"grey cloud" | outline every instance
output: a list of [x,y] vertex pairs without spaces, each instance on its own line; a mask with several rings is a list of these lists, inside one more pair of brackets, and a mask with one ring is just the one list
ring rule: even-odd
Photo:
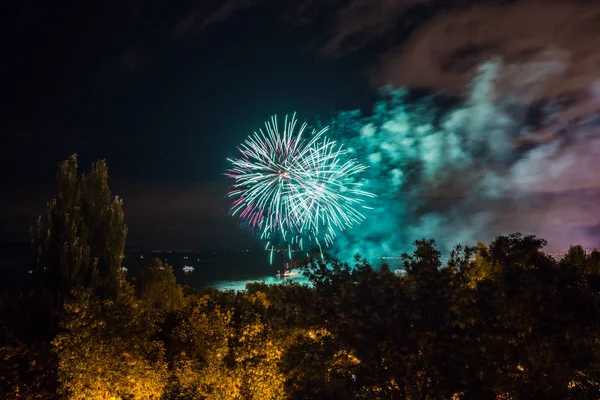
[[431,0],[306,0],[284,3],[273,0],[227,0],[218,6],[211,8],[203,4],[194,8],[177,23],[172,29],[172,35],[176,38],[188,38],[196,36],[209,27],[224,22],[233,15],[248,9],[263,7],[275,8],[278,12],[280,17],[292,26],[308,25],[317,21],[327,21],[328,25],[320,27],[327,32],[327,37],[319,47],[319,54],[326,56],[335,55],[350,51],[356,51],[366,44],[381,37],[395,27],[398,23],[402,23],[402,16],[414,5],[428,2]]
[[394,28],[398,23],[402,23],[402,18],[408,9],[416,4],[429,2],[427,0],[352,0],[342,5],[335,13],[335,21],[332,35],[320,49],[320,53],[324,55],[338,54],[342,52],[355,51],[372,41],[380,38]]
[[194,185],[181,186],[165,184],[161,186],[154,185],[127,185],[123,182],[113,181],[111,185],[124,201],[124,211],[129,230],[129,243],[133,245],[156,246],[164,246],[174,249],[210,250],[223,245],[230,248],[244,248],[256,246],[257,240],[246,230],[236,228],[237,220],[228,214],[229,201],[226,197],[228,182],[224,181],[200,182]]
[[224,22],[235,13],[240,11],[258,6],[262,4],[264,0],[225,0],[221,5],[210,11],[204,6],[199,6],[193,9],[172,28],[172,33],[173,37],[178,39],[194,37],[210,26]]
[[[383,98],[387,107],[377,106],[373,116],[354,118],[354,123],[344,120],[345,131],[332,131],[343,136],[349,148],[370,167],[365,176],[367,189],[378,195],[372,204],[366,220],[357,228],[344,232],[336,243],[335,252],[347,260],[355,251],[371,259],[384,255],[393,255],[410,249],[412,240],[422,237],[435,238],[445,252],[457,243],[474,244],[477,240],[490,241],[497,235],[519,231],[529,234],[536,234],[549,240],[551,248],[559,250],[573,243],[580,243],[589,247],[598,246],[597,237],[589,235],[589,226],[597,223],[599,214],[600,178],[596,173],[600,163],[600,133],[593,123],[593,119],[584,120],[561,134],[523,144],[522,139],[531,135],[521,113],[510,111],[521,106],[518,94],[522,86],[507,81],[509,90],[502,92],[496,83],[516,70],[530,71],[532,77],[527,90],[533,93],[543,90],[548,79],[564,70],[565,60],[557,57],[551,69],[548,63],[502,65],[499,61],[484,63],[468,87],[469,92],[462,104],[443,112],[440,125],[434,122],[431,102],[405,102],[401,92],[392,92],[391,98]],[[545,112],[541,120],[552,119],[556,112]]]
[[[498,56],[508,65],[518,65],[517,69],[504,71],[508,76],[500,79],[498,88],[510,92],[517,85],[521,86],[521,95],[529,101],[558,98],[570,94],[575,102],[557,116],[556,124],[562,126],[579,117],[600,111],[598,88],[600,84],[600,51],[596,41],[600,34],[600,5],[589,2],[524,0],[519,2],[497,4],[481,3],[473,6],[442,13],[414,31],[403,45],[393,49],[383,56],[374,79],[374,85],[389,84],[399,87],[426,87],[460,95],[464,93],[464,89],[476,72],[476,68],[480,63]],[[528,64],[529,71],[542,71],[535,63],[546,63],[546,68],[552,68],[552,60],[559,59],[567,62],[564,69],[554,69],[551,76],[547,74],[544,86],[537,85],[536,93],[527,91],[527,82],[537,82],[536,78],[520,67]],[[511,82],[513,87],[501,86],[502,82]]]
[[227,201],[225,197],[227,192],[227,182],[203,182],[195,185],[179,186],[172,185],[150,186],[139,185],[133,186],[121,184],[115,181],[115,190],[124,200],[125,213],[128,217],[149,216],[172,218],[183,216],[205,215],[217,217],[223,217],[228,215]]

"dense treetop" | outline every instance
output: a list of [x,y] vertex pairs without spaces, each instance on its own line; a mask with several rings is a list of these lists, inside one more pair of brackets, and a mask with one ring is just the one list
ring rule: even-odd
[[336,261],[306,260],[303,269],[312,285],[252,283],[242,292],[207,290],[200,292],[177,285],[171,266],[157,259],[150,262],[136,281],[128,280],[121,269],[126,233],[121,201],[108,190],[106,164],[95,163],[89,175],[79,176],[75,156],[59,166],[57,195],[32,231],[33,267],[28,286],[19,296],[5,295],[0,301],[0,396],[7,399],[359,399],[591,399],[600,397],[600,252],[587,253],[575,245],[560,262],[543,253],[544,239],[517,234],[497,237],[492,243],[466,247],[458,246],[444,262],[433,240],[416,240],[413,253],[403,255],[403,273],[393,272],[387,267],[376,268],[358,256],[353,266]]

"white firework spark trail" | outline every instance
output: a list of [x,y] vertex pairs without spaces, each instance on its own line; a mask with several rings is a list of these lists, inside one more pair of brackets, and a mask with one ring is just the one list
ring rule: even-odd
[[340,145],[324,136],[327,127],[318,131],[314,130],[306,136],[307,124],[303,123],[296,132],[297,120],[294,113],[290,118],[285,117],[282,133],[279,129],[276,115],[265,123],[265,129],[254,133],[239,148],[242,157],[229,160],[233,166],[224,174],[235,181],[229,196],[235,199],[231,208],[232,215],[238,216],[252,228],[259,231],[262,238],[268,240],[266,248],[284,245],[290,250],[292,246],[303,249],[308,245],[323,246],[332,244],[337,232],[350,228],[366,218],[359,210],[366,207],[365,200],[373,195],[361,189],[363,184],[356,178],[367,168],[355,160],[347,157],[347,151]]

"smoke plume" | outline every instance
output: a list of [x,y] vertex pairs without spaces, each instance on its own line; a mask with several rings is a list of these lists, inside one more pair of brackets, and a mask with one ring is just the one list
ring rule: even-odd
[[471,245],[479,241],[489,241],[497,235],[519,231],[538,235],[549,240],[550,248],[561,249],[573,243],[594,247],[598,245],[600,178],[595,172],[600,162],[600,138],[594,114],[562,126],[556,126],[557,116],[572,104],[571,94],[540,100],[538,95],[553,77],[564,72],[569,64],[568,55],[549,49],[542,58],[524,65],[505,65],[498,59],[481,64],[462,100],[456,100],[450,105],[437,95],[415,100],[404,90],[386,89],[370,115],[364,116],[357,111],[342,112],[332,123],[333,133],[369,169],[365,176],[365,188],[378,196],[370,205],[374,210],[365,210],[366,221],[353,229],[341,233],[332,252],[343,260],[358,253],[375,262],[379,256],[396,256],[411,249],[412,241],[421,238],[434,238],[445,253],[457,244]]

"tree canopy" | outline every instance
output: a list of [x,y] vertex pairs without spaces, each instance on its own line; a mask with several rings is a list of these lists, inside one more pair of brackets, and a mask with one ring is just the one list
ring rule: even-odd
[[478,243],[473,247],[457,246],[445,260],[433,240],[415,240],[413,253],[402,255],[402,272],[392,272],[388,266],[376,267],[358,256],[352,265],[336,261],[309,260],[302,268],[311,285],[251,283],[241,292],[208,289],[198,292],[178,285],[171,266],[156,259],[151,261],[134,281],[121,271],[126,233],[121,200],[110,193],[105,162],[94,163],[90,175],[79,176],[75,155],[59,166],[57,195],[32,231],[34,255],[30,286],[20,295],[6,294],[0,298],[0,397],[8,399],[397,399],[600,399],[600,251],[585,252],[580,246],[573,246],[561,261],[544,253],[544,239],[518,234],[497,237],[491,244]]

